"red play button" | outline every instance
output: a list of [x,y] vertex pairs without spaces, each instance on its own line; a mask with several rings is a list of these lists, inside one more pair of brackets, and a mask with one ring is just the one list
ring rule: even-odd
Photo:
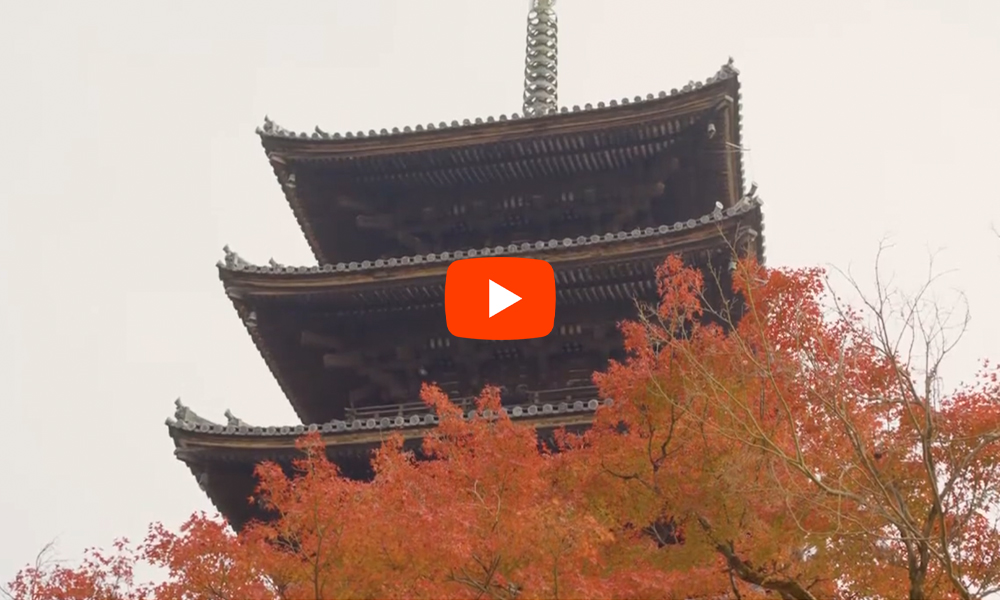
[[465,338],[495,340],[508,340],[544,337],[552,331],[555,317],[555,282],[553,268],[544,260],[508,257],[485,257],[455,261],[449,266],[446,277],[445,304],[447,327],[452,335]]

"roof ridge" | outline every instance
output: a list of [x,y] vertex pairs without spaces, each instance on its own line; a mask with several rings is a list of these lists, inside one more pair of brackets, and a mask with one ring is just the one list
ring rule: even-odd
[[[169,428],[199,433],[209,433],[229,435],[270,436],[299,436],[309,433],[336,433],[368,430],[401,429],[439,424],[440,418],[434,413],[429,411],[404,417],[400,416],[344,420],[336,419],[317,424],[286,426],[270,426],[264,427],[230,423],[226,425],[217,424],[205,419],[193,420],[168,418],[165,423]],[[502,407],[501,411],[513,419],[583,412],[594,412],[601,406],[611,406],[614,400],[593,398],[587,401],[582,400],[555,402],[524,406]],[[473,409],[462,414],[463,421],[478,418],[494,419],[497,415],[488,409],[484,410]]]
[[528,251],[570,247],[665,235],[741,216],[761,206],[763,202],[759,197],[744,196],[738,203],[726,209],[717,209],[699,218],[676,222],[672,226],[664,225],[628,231],[609,232],[602,235],[579,236],[575,238],[554,239],[473,249],[411,255],[395,258],[357,261],[311,266],[286,266],[271,260],[268,265],[257,265],[246,260],[227,246],[223,248],[226,257],[217,263],[217,268],[228,271],[281,274],[358,271],[425,263],[442,262],[482,256],[493,256],[515,254]]
[[512,120],[545,118],[561,114],[583,112],[657,100],[689,93],[715,83],[737,77],[740,71],[734,66],[734,61],[731,56],[728,61],[713,75],[702,81],[691,80],[681,88],[673,88],[669,93],[662,90],[657,94],[648,93],[644,98],[638,95],[631,99],[624,97],[620,100],[613,99],[607,102],[598,102],[596,107],[590,103],[585,104],[582,109],[579,105],[560,107],[558,111],[536,116],[523,116],[515,112],[509,116],[502,114],[498,117],[464,119],[461,123],[455,119],[449,124],[443,121],[436,125],[432,122],[426,125],[407,126],[401,129],[396,126],[390,130],[384,128],[377,132],[373,128],[366,133],[363,131],[339,133],[328,133],[317,126],[312,133],[298,132],[282,127],[268,117],[264,116],[264,123],[255,130],[260,137],[334,140],[378,137],[400,135],[444,129],[452,129]]

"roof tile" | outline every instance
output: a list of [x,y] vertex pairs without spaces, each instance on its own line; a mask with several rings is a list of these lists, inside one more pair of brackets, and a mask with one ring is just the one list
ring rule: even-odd
[[[325,423],[308,425],[255,427],[240,421],[235,423],[231,418],[226,425],[218,424],[199,417],[189,410],[183,414],[174,414],[179,418],[166,420],[167,426],[172,429],[200,433],[257,437],[298,437],[308,432],[341,433],[369,430],[392,430],[426,426],[438,423],[440,419],[431,412],[404,417],[400,416],[347,420],[332,420]],[[572,403],[564,402],[536,405],[504,407],[500,410],[513,419],[519,419],[542,415],[566,414],[595,411],[601,406],[612,406],[612,399],[599,400],[595,398],[588,401],[577,400]],[[480,418],[491,419],[497,418],[489,410],[483,411],[472,410],[462,416],[464,420]]]
[[[257,133],[263,137],[296,138],[329,139],[376,137],[382,137],[412,133],[414,129],[408,126],[401,131],[397,126],[390,131],[384,128],[377,132],[371,129],[367,135],[362,131],[329,134],[318,127],[315,128],[311,135],[304,132],[296,132],[282,127],[265,115],[263,126],[257,127]],[[710,84],[725,80],[739,75],[731,57],[728,62],[721,67],[717,73],[703,81],[691,81],[680,90],[674,88],[669,92],[670,96],[691,92]],[[442,121],[437,127],[432,122],[426,126],[426,130],[451,129],[479,125],[485,122],[481,117],[473,120],[465,119],[461,122],[454,120],[449,124]],[[611,107],[636,103],[646,102],[667,97],[667,92],[661,91],[655,95],[651,93],[644,97],[636,95],[633,101],[626,97],[619,101],[613,99],[607,104]],[[577,104],[570,109],[565,106],[560,107],[559,113],[564,114],[570,112],[576,113],[594,110],[594,106],[588,103],[582,108]],[[509,118],[514,121],[523,118],[520,114],[514,112]],[[498,121],[508,121],[507,115],[500,114]],[[605,102],[598,102],[596,109],[606,108]],[[491,116],[484,120],[488,123],[494,122],[495,118]],[[423,131],[423,126],[417,124],[415,131]],[[528,118],[543,118],[547,115],[539,115],[539,117],[525,117]]]
[[617,242],[626,240],[660,236],[694,228],[714,222],[719,222],[744,215],[760,207],[762,203],[758,197],[745,196],[739,203],[725,210],[717,210],[699,218],[676,223],[671,226],[662,225],[655,229],[648,227],[642,230],[636,229],[586,237],[580,236],[575,239],[565,238],[561,243],[555,239],[517,244],[449,252],[422,254],[385,259],[344,262],[309,267],[301,266],[288,266],[272,261],[267,265],[256,265],[245,260],[227,246],[224,247],[225,259],[217,263],[218,268],[229,271],[276,274],[332,272],[354,272],[423,263],[448,262],[466,257],[506,255],[537,250],[573,247]]

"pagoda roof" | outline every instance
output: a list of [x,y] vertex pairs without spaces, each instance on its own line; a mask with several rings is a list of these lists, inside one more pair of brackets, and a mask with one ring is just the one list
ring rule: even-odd
[[289,131],[267,118],[258,133],[276,176],[314,255],[321,262],[334,258],[334,239],[338,237],[336,227],[326,221],[337,198],[381,194],[400,201],[413,201],[399,190],[436,190],[488,186],[495,190],[526,181],[557,180],[620,172],[651,161],[679,147],[677,142],[704,134],[708,124],[714,127],[723,150],[715,154],[712,167],[724,192],[719,198],[727,205],[734,203],[743,191],[739,73],[729,62],[704,82],[691,82],[683,88],[646,96],[561,109],[557,113],[523,118],[516,115],[389,129],[329,134],[318,128],[310,133]]
[[[424,413],[401,416],[346,420],[336,419],[320,424],[277,426],[254,426],[236,419],[227,411],[228,422],[224,424],[213,422],[197,415],[178,400],[178,407],[174,418],[168,418],[165,423],[179,448],[188,443],[204,442],[219,445],[221,439],[233,441],[222,445],[228,447],[238,446],[242,440],[267,438],[272,444],[265,446],[257,445],[253,448],[287,449],[295,451],[294,440],[311,433],[319,433],[328,446],[348,445],[381,441],[387,433],[400,432],[406,437],[421,437],[439,424],[439,418],[429,407]],[[576,414],[592,415],[601,405],[610,405],[611,399],[599,400],[595,398],[587,401],[547,403],[501,408],[512,420],[536,422]],[[470,410],[463,415],[463,419],[491,418],[489,411]]]
[[434,277],[442,275],[452,261],[469,258],[495,256],[521,256],[545,259],[553,263],[566,262],[598,252],[609,257],[621,250],[630,251],[637,247],[680,246],[704,237],[714,239],[721,233],[720,228],[745,223],[755,230],[758,259],[764,260],[763,228],[760,198],[746,196],[742,201],[729,208],[715,211],[697,218],[669,225],[572,238],[556,239],[450,252],[421,254],[392,258],[307,266],[290,266],[271,261],[266,265],[258,265],[248,262],[227,247],[225,260],[217,264],[221,279],[229,286],[237,284],[250,287],[259,282],[269,287],[279,285],[283,281],[293,285],[295,290],[304,291],[317,286],[363,284],[385,285],[387,279]]
[[[276,346],[260,324],[258,311],[266,305],[294,303],[299,306],[289,313],[297,319],[331,318],[366,319],[386,311],[430,310],[443,301],[444,281],[448,265],[455,260],[481,256],[521,256],[544,259],[552,264],[557,282],[557,302],[568,310],[581,311],[595,302],[627,303],[633,298],[655,294],[654,270],[669,254],[713,253],[750,242],[749,251],[763,260],[761,200],[747,196],[735,206],[674,225],[619,233],[490,248],[470,251],[308,267],[289,267],[275,263],[265,266],[252,265],[231,252],[219,266],[221,279],[252,340],[299,417],[307,424],[332,409],[327,405],[331,381],[313,380],[318,374],[301,372],[291,364],[297,360]],[[310,363],[309,369],[323,369],[319,363]]]
[[[265,516],[259,507],[248,501],[256,486],[254,467],[262,461],[273,461],[288,468],[293,460],[302,456],[296,445],[297,440],[308,433],[318,433],[326,447],[326,453],[348,477],[368,473],[371,454],[390,434],[400,433],[408,450],[419,450],[419,441],[437,426],[439,418],[428,408],[426,413],[392,418],[347,420],[336,420],[321,424],[274,427],[256,427],[239,420],[226,411],[227,425],[215,423],[199,416],[178,400],[175,416],[166,423],[175,445],[175,456],[186,464],[214,506],[238,530],[251,519]],[[612,401],[592,399],[588,401],[549,403],[539,405],[506,407],[502,409],[514,420],[534,425],[544,435],[562,427],[574,430],[589,426],[595,412],[601,405],[610,405]],[[469,411],[463,415],[463,419],[494,418],[488,412]]]
[[[653,116],[663,117],[701,111],[718,103],[720,90],[726,91],[722,84],[732,82],[738,88],[738,72],[731,59],[716,73],[703,81],[691,81],[680,89],[609,101],[561,108],[556,112],[540,116],[524,117],[517,113],[495,117],[457,120],[398,128],[329,134],[317,126],[312,132],[297,132],[282,127],[267,117],[257,132],[267,153],[295,159],[353,160],[362,156],[379,156],[400,153],[409,153],[438,148],[441,141],[447,149],[511,140],[511,136],[539,137],[563,133],[576,133],[583,127],[614,127],[645,124]],[[549,148],[538,148],[539,152],[548,152]],[[528,154],[534,149],[524,149]]]

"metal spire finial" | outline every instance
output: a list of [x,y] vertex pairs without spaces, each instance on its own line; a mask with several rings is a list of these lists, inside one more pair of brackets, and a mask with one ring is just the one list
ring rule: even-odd
[[554,8],[557,0],[530,0],[527,28],[527,42],[523,112],[526,117],[540,116],[558,111],[557,98],[557,18]]

